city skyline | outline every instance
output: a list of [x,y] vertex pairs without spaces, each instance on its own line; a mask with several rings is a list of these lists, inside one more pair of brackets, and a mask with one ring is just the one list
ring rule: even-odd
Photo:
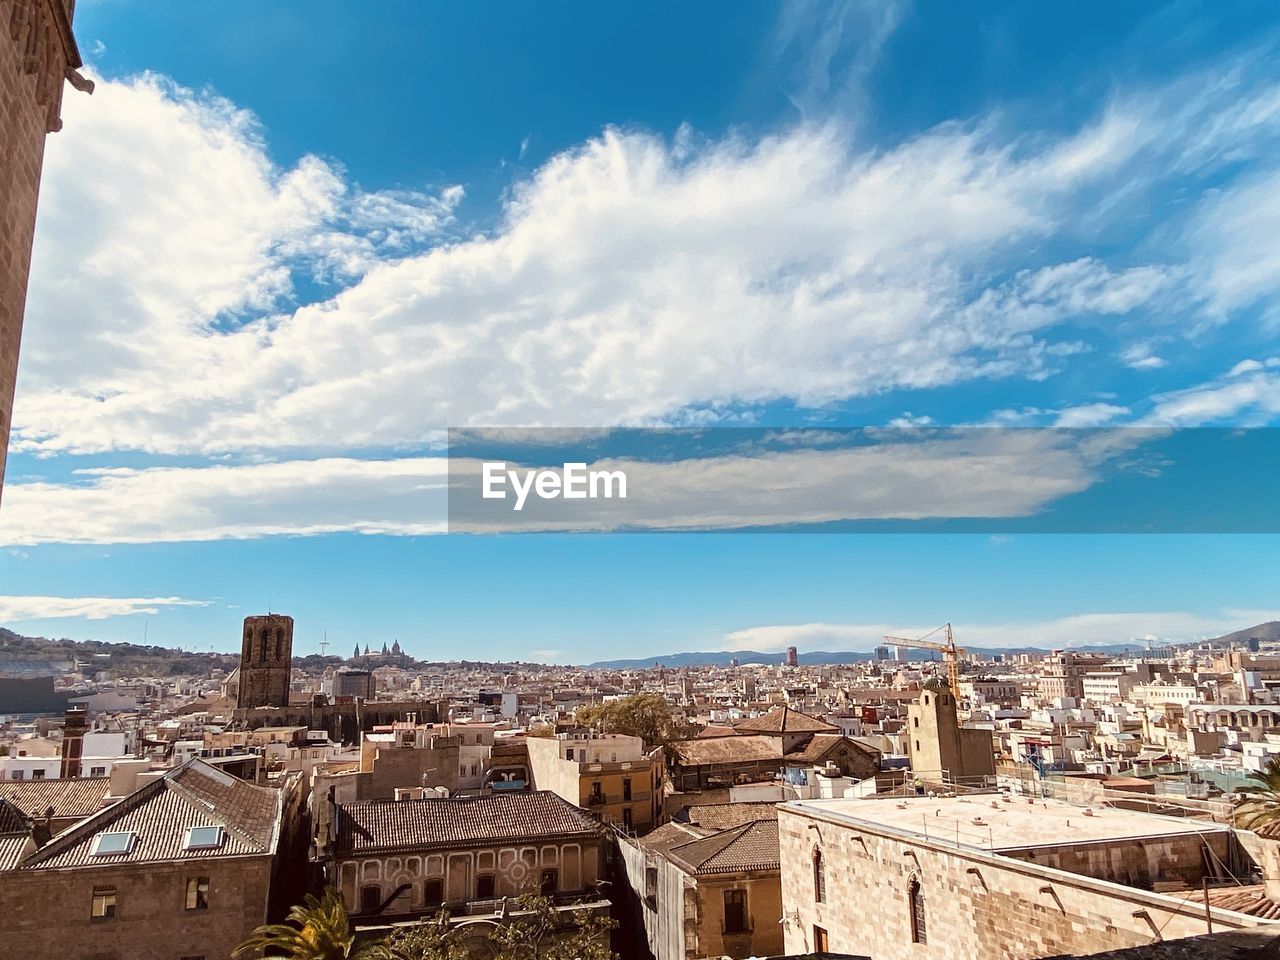
[[65,100],[65,129],[49,140],[0,529],[0,623],[25,633],[235,649],[237,617],[272,607],[296,616],[299,652],[399,637],[419,657],[481,647],[497,659],[591,660],[743,646],[868,649],[881,629],[924,631],[950,619],[975,642],[1034,634],[1079,643],[1201,638],[1277,617],[1273,536],[985,535],[786,537],[739,535],[441,537],[445,517],[422,493],[438,485],[446,427],[677,425],[764,426],[1271,427],[1280,390],[1275,143],[1280,137],[1278,34],[1261,8],[1184,4],[1148,11],[1074,7],[1068,14],[1008,4],[977,18],[942,4],[864,4],[593,10],[587,18],[508,6],[499,17],[403,4],[376,13],[321,3],[302,13],[241,3],[205,9],[83,2],[75,15],[95,94]]

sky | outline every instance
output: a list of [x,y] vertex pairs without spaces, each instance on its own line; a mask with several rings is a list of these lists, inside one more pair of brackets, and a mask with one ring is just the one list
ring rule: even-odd
[[[915,2],[493,5],[79,2],[75,27],[95,93],[65,93],[63,130],[48,141],[0,531],[0,622],[23,633],[235,650],[239,617],[271,609],[295,616],[298,653],[398,640],[415,656],[573,662],[704,649],[868,649],[883,632],[925,632],[947,620],[972,645],[1058,645],[1200,638],[1280,617],[1276,525],[1265,498],[1275,459],[1212,458],[1194,437],[1204,428],[1272,428],[1280,410],[1280,17],[1269,3],[981,5]],[[728,491],[749,532],[670,532],[671,497],[636,514],[641,532],[445,534],[446,431],[497,428],[807,429],[802,448],[766,460],[823,502],[822,522],[910,515],[927,488],[930,517],[976,517],[970,526],[895,533],[838,525],[835,532],[797,532],[795,513]],[[817,432],[850,428],[1020,428],[1018,451],[971,473],[972,451],[938,472],[912,448],[885,475],[817,443]],[[1084,502],[1163,518],[1124,529],[1246,529],[1256,508],[1262,533],[1045,533],[1034,521]],[[1173,437],[1137,471],[1182,478],[1108,501],[1135,447],[1061,441],[1079,430],[1129,436]],[[723,450],[642,471],[665,491],[733,473],[734,459]],[[1025,518],[1024,526],[991,528],[990,516]]]

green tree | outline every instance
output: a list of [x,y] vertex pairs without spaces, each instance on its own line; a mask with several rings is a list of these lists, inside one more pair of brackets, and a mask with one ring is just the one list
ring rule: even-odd
[[1239,792],[1248,795],[1235,809],[1235,821],[1237,826],[1252,830],[1274,821],[1280,818],[1280,756],[1271,755],[1261,771],[1250,773],[1249,778],[1253,782],[1240,788]]
[[577,722],[603,733],[616,733],[640,737],[651,747],[656,746],[669,747],[673,742],[684,738],[688,732],[686,726],[674,717],[665,698],[658,693],[644,693],[580,708],[575,715]]
[[254,956],[281,957],[293,960],[363,960],[367,955],[355,946],[346,909],[340,894],[334,887],[328,887],[320,898],[307,894],[302,905],[296,905],[290,910],[286,923],[261,925],[232,952],[235,958]]
[[518,913],[499,926],[488,938],[496,952],[493,960],[618,960],[610,948],[609,934],[615,925],[612,920],[584,909],[575,912],[568,923],[564,914],[556,909],[551,898],[535,895],[526,895],[517,899],[515,909]]
[[432,918],[395,931],[384,940],[367,948],[360,955],[360,960],[469,960],[469,951],[456,937],[452,936],[449,915],[446,910],[442,910]]

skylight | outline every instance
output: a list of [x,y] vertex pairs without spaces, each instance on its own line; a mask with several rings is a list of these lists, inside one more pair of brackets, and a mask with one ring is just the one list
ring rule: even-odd
[[220,847],[224,839],[224,831],[221,826],[207,825],[191,827],[188,831],[184,848],[188,850],[213,849]]
[[137,837],[136,833],[132,831],[102,832],[95,837],[91,851],[91,856],[107,856],[128,854],[132,850]]

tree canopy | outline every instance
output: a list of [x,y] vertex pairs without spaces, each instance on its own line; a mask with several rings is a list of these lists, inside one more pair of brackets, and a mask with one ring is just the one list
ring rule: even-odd
[[583,707],[575,713],[577,722],[603,733],[616,733],[640,737],[651,747],[656,746],[669,747],[671,743],[684,738],[688,733],[686,725],[673,716],[670,706],[662,695],[655,693],[643,693]]

